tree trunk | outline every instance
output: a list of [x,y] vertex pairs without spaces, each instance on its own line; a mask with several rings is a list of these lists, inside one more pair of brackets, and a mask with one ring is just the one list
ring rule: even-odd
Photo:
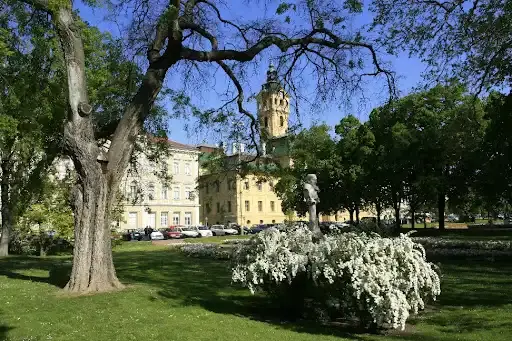
[[411,228],[414,229],[415,229],[415,210],[412,206],[411,208]]
[[399,231],[401,227],[400,214],[400,202],[399,198],[397,194],[393,192],[392,194],[393,206],[395,213],[395,227],[397,231]]
[[424,226],[425,230],[427,228],[427,224],[426,220],[427,216],[425,212],[423,215],[424,224],[423,222]]
[[6,162],[2,162],[1,167],[2,171],[1,188],[0,186],[1,194],[1,210],[2,226],[0,242],[0,257],[8,256],[9,246],[10,233],[12,228],[13,222],[13,218],[11,209],[10,204],[10,200],[9,196],[10,192],[10,166],[8,166]]
[[349,209],[349,214],[351,224],[354,220],[354,209],[350,208],[352,209]]
[[360,219],[359,215],[360,215],[359,205],[357,205],[355,206],[356,218],[356,224],[359,224],[360,223]]
[[377,202],[376,205],[377,222],[377,226],[380,226],[381,222],[381,218],[382,208],[380,202]]
[[445,223],[444,219],[445,213],[445,197],[444,193],[440,193],[438,196],[438,212],[439,224],[439,228],[440,230],[444,230],[445,228]]
[[66,290],[79,293],[108,291],[122,288],[123,286],[117,278],[112,257],[110,230],[110,210],[114,192],[108,184],[99,164],[88,164],[87,178],[79,175],[79,179],[72,192],[72,206],[74,214],[75,232],[75,239],[73,265],[70,279],[65,288]]

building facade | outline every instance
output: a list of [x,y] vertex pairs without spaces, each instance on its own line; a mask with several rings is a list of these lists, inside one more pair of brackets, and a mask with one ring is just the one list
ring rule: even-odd
[[[279,164],[284,167],[294,166],[289,153],[290,148],[288,135],[290,104],[290,97],[280,83],[275,69],[271,64],[261,90],[256,97],[258,114],[261,130],[261,140],[263,155],[260,160],[252,163],[256,172],[247,172],[241,175],[234,171],[223,172],[216,174],[203,172],[199,179],[199,192],[201,211],[201,221],[210,225],[219,224],[235,223],[247,226],[263,223],[282,223],[286,221],[308,220],[308,216],[299,219],[295,212],[283,213],[280,200],[274,191],[274,185],[278,182],[277,178],[258,176],[258,164]],[[350,215],[345,211],[334,215],[323,215],[319,216],[319,221],[349,221]],[[234,164],[240,155],[224,156],[229,163]],[[212,155],[215,151],[210,146],[201,150],[205,155]],[[371,212],[360,211],[360,217],[373,216]]]
[[[121,191],[124,195],[122,218],[119,222],[120,229],[137,229],[148,227],[155,229],[164,228],[175,225],[200,225],[200,211],[199,196],[197,192],[197,181],[199,173],[199,152],[196,147],[169,141],[170,147],[170,155],[167,159],[156,163],[149,160],[142,155],[137,157],[137,166],[133,169],[129,170],[123,180]],[[171,176],[171,180],[166,180],[166,176],[162,176],[162,172],[166,173]]]
[[[201,220],[209,225],[220,223],[224,224],[233,223],[249,226],[262,223],[279,223],[297,218],[293,212],[287,216],[282,210],[281,202],[274,190],[274,186],[278,179],[267,176],[263,177],[258,175],[258,172],[247,172],[242,175],[235,171],[228,171],[217,174],[205,173],[200,176],[199,185],[199,191],[201,210]],[[270,65],[265,82],[257,97],[257,107],[261,130],[261,139],[263,154],[259,161],[252,164],[253,168],[258,168],[257,163],[267,164],[278,163],[284,166],[289,166],[291,162],[288,155],[287,140],[290,106],[290,98],[278,80],[277,71]],[[239,155],[225,156],[229,163],[235,164]],[[249,158],[251,156],[242,154],[241,156]],[[212,150],[204,150],[207,154]]]

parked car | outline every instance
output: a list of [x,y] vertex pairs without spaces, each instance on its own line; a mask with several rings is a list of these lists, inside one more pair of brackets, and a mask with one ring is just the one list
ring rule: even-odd
[[179,231],[182,233],[183,237],[190,237],[194,238],[201,237],[201,235],[195,228],[188,226],[184,226],[182,227],[178,227],[175,229]]
[[249,234],[251,229],[246,226],[241,227],[240,225],[236,224],[232,224],[228,226],[230,227],[228,228],[235,229],[240,236],[243,227],[243,234]]
[[164,239],[179,239],[184,237],[181,231],[177,230],[176,226],[171,228],[166,228],[159,231],[163,234]]
[[227,227],[223,225],[211,225],[213,226],[209,229],[211,230],[213,235],[215,236],[230,235],[234,235],[238,234],[238,231],[235,229]]
[[251,227],[250,233],[252,234],[256,234],[262,231],[271,227],[272,227],[272,225],[260,224],[256,226],[252,228]]
[[164,240],[164,236],[161,231],[155,230],[152,233],[151,231],[150,238],[152,240]]
[[206,226],[194,226],[195,230],[199,233],[198,237],[209,237],[213,236],[213,234],[211,230]]
[[144,235],[145,234],[141,231],[136,229],[128,229],[124,235],[123,234],[123,239],[127,240],[128,241],[139,241],[143,239]]
[[446,220],[449,222],[458,222],[459,220],[459,216],[458,216],[454,214],[450,214],[450,216],[449,214]]

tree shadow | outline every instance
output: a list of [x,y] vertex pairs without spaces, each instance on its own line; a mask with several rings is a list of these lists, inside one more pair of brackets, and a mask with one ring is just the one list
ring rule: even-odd
[[442,293],[439,299],[439,304],[444,306],[465,307],[485,306],[490,307],[498,307],[512,303],[512,297],[509,292],[512,292],[512,281],[509,280],[512,276],[512,264],[508,261],[493,262],[475,261],[467,261],[463,262],[459,261],[446,261],[441,267],[442,272],[444,273],[442,281]]
[[175,306],[192,305],[199,306],[214,313],[238,316],[261,322],[272,324],[280,328],[302,333],[330,335],[356,340],[365,340],[357,335],[365,331],[347,324],[337,324],[325,325],[304,321],[283,320],[282,315],[282,310],[277,309],[264,295],[253,295],[246,289],[237,288],[232,285],[229,262],[223,261],[185,257],[176,252],[165,251],[139,252],[134,251],[118,253],[114,256],[118,276],[124,284],[132,284],[143,283],[159,288],[155,296],[150,296],[149,300],[157,300],[166,299],[170,304]]
[[[0,320],[0,340],[7,340],[8,332],[14,328],[12,328],[5,324]],[[0,318],[2,314],[0,311]]]
[[0,276],[5,276],[12,279],[17,279],[50,284],[62,288],[68,283],[71,268],[71,263],[69,258],[59,257],[60,258],[52,257],[46,258],[27,256],[12,256],[0,259]]

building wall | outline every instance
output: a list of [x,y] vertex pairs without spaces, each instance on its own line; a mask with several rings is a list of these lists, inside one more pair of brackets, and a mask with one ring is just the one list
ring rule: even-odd
[[288,218],[282,211],[281,202],[273,190],[271,184],[278,182],[274,179],[268,179],[259,183],[258,178],[253,175],[248,175],[242,179],[233,172],[226,172],[228,173],[213,175],[206,175],[201,177],[199,187],[201,210],[201,221],[210,225],[218,223],[226,224],[230,222],[248,226],[260,223],[281,223]]
[[[128,172],[124,179],[122,191],[127,199],[124,203],[123,221],[119,221],[119,228],[124,229],[139,229],[148,226],[155,228],[162,228],[174,225],[183,225],[187,224],[196,225],[200,223],[199,211],[200,213],[199,196],[197,190],[197,183],[199,167],[198,159],[199,155],[198,151],[173,149],[167,163],[168,172],[172,175],[172,181],[167,184],[155,173],[156,170],[148,160],[138,158],[137,174]],[[134,184],[137,189],[137,196],[141,199],[134,202]]]

